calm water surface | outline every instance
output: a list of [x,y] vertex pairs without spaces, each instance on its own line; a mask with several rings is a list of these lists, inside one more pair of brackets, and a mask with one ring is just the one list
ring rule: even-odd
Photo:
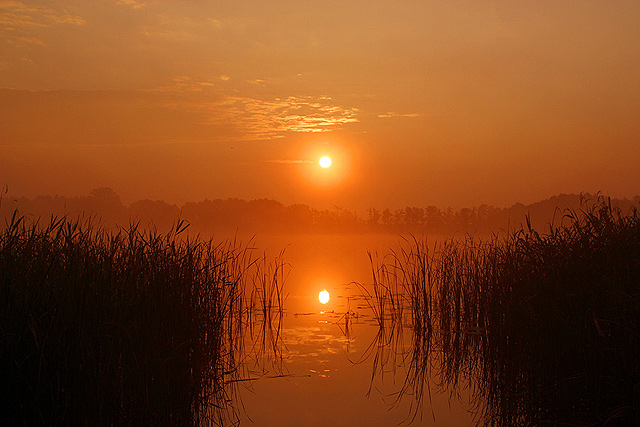
[[[258,248],[268,247],[268,255],[275,255],[286,246],[285,260],[289,265],[290,273],[285,284],[286,299],[282,335],[284,347],[282,366],[271,369],[255,382],[245,384],[240,393],[244,409],[240,413],[242,425],[270,426],[317,426],[321,425],[354,426],[390,426],[410,421],[412,398],[406,395],[398,403],[396,397],[406,375],[397,356],[396,363],[388,363],[383,376],[377,375],[372,383],[372,370],[376,347],[372,347],[378,330],[373,314],[362,296],[362,289],[351,282],[367,284],[373,280],[367,250],[382,256],[398,246],[399,236],[281,236],[260,239],[255,242]],[[432,388],[431,397],[425,396],[423,409],[411,425],[462,426],[471,425],[473,420],[464,392],[461,398],[450,398],[449,392]],[[324,305],[319,302],[317,293],[326,288],[332,296],[330,302]]]

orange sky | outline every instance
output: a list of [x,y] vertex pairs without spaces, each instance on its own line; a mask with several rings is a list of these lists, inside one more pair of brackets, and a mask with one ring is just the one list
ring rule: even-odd
[[[342,206],[351,209],[436,205],[458,207],[486,203],[498,206],[532,202],[558,193],[602,191],[617,198],[640,194],[640,1],[461,2],[457,1],[106,1],[0,1],[0,184],[8,185],[10,194],[31,197],[41,194],[86,195],[94,187],[111,186],[126,203],[146,198],[178,203],[217,198],[273,198],[285,203],[306,203],[316,207]],[[322,171],[316,163],[321,154],[332,155],[334,166]]]

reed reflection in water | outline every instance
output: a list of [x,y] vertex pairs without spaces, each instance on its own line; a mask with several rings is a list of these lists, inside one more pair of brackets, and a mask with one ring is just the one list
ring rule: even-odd
[[[379,322],[369,304],[370,300],[363,291],[374,292],[371,283],[362,287],[349,281],[370,279],[372,275],[366,248],[385,249],[398,240],[396,236],[286,236],[281,239],[289,244],[285,256],[291,268],[285,287],[287,296],[282,320],[281,341],[283,347],[281,371],[255,372],[257,380],[243,383],[248,388],[239,390],[245,411],[241,415],[241,424],[267,426],[363,425],[380,426],[407,424],[412,402],[408,400],[396,402],[398,387],[406,376],[404,367],[386,363],[385,375],[376,377],[372,384],[371,369],[377,353]],[[472,420],[466,398],[452,401],[447,393],[434,392],[432,406],[425,408],[424,421],[413,425],[456,426],[471,425]],[[332,296],[326,306],[320,303],[318,293],[326,288]],[[410,330],[404,327],[405,343],[409,343]],[[272,241],[268,247],[282,247],[281,241]]]
[[[469,238],[447,240],[430,248],[424,240],[412,239],[383,260],[372,258],[376,283],[370,299],[380,324],[376,376],[399,361],[408,368],[399,396],[412,395],[414,415],[422,415],[421,408],[432,387],[453,387],[454,392],[470,386],[478,422],[489,426],[594,425],[628,426],[640,424],[640,219],[636,210],[624,215],[601,199],[578,212],[566,211],[561,225],[542,235],[528,227],[502,237],[485,242]],[[403,348],[397,342],[408,309],[412,345]]]

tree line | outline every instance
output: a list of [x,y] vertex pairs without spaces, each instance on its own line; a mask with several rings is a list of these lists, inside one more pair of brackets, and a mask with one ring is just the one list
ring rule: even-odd
[[[499,208],[484,204],[474,207],[457,209],[443,208],[431,205],[406,207],[396,209],[371,207],[363,214],[338,206],[328,209],[317,209],[304,204],[287,205],[272,199],[243,200],[236,198],[206,200],[186,203],[180,206],[162,201],[140,200],[125,206],[115,191],[107,187],[93,189],[88,196],[69,197],[61,196],[40,196],[30,199],[23,197],[2,197],[0,207],[6,219],[17,209],[21,214],[36,217],[62,216],[73,217],[80,216],[91,217],[107,226],[127,226],[132,222],[137,222],[146,227],[152,225],[160,231],[167,231],[180,219],[189,222],[191,232],[207,235],[236,232],[258,234],[303,234],[326,233],[332,234],[375,233],[451,234],[456,233],[481,234],[519,228],[529,222],[534,228],[542,230],[553,222],[556,226],[562,221],[567,209],[579,209],[582,204],[597,197],[590,194],[562,194],[528,205],[519,203],[507,208]],[[629,199],[612,199],[611,203],[625,211],[637,207],[640,202],[640,195]]]

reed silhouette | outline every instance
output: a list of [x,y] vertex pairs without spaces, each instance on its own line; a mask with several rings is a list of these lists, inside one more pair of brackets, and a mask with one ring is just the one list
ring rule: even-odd
[[[429,246],[425,240],[407,239],[401,249],[383,258],[382,262],[372,261],[376,291],[373,304],[383,329],[394,330],[402,319],[398,314],[398,306],[410,312],[408,341],[402,352],[388,340],[379,342],[378,353],[400,353],[407,374],[398,396],[412,395],[415,400],[412,417],[422,413],[423,398],[435,387],[446,388],[455,396],[463,387],[470,387],[478,423],[491,426],[551,426],[640,425],[640,217],[636,209],[623,213],[601,197],[584,203],[581,209],[564,211],[559,226],[551,226],[549,234],[538,234],[529,224],[519,230],[483,241],[469,237],[448,240]],[[383,367],[374,365],[374,374],[385,371]],[[376,360],[389,360],[379,355]]]
[[[277,330],[271,323],[282,310],[282,276],[276,275],[264,281],[266,272],[283,269],[281,259],[271,263],[265,258],[254,258],[249,247],[232,240],[218,243],[190,237],[186,234],[187,223],[179,220],[168,234],[159,234],[153,228],[141,229],[136,223],[125,229],[108,230],[97,225],[94,220],[72,220],[53,218],[47,224],[29,223],[15,212],[0,232],[0,409],[4,423],[11,425],[224,425],[237,422],[237,408],[234,404],[239,380],[245,376],[253,354],[257,351],[272,351],[277,359],[279,333],[262,334],[259,344],[247,348],[246,332],[249,325],[263,332]],[[254,283],[260,290],[259,294],[251,290]]]

